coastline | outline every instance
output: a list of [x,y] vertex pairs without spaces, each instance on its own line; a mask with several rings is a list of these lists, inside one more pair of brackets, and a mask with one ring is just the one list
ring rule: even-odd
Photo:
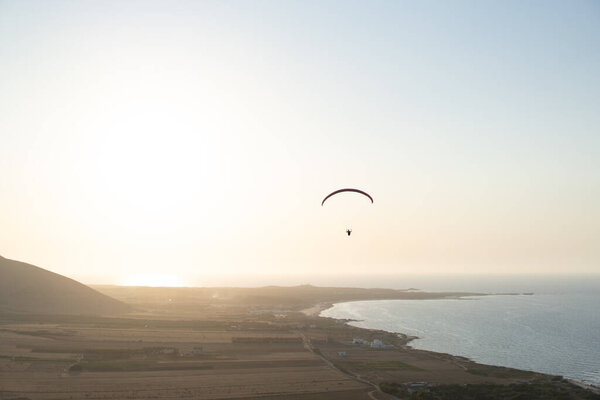
[[346,303],[344,302],[337,303],[325,302],[321,302],[311,307],[300,310],[300,312],[307,316],[314,317],[320,317],[321,312],[333,307],[335,304]]
[[[387,298],[355,299],[333,302],[320,302],[310,307],[300,310],[300,312],[307,316],[319,317],[322,312],[338,304],[348,303],[362,301],[400,300],[414,300],[437,299],[443,298],[444,299],[462,299],[467,300],[471,297],[475,297],[493,295],[522,295],[519,293],[497,293],[492,294],[482,293],[455,293],[450,292],[448,293],[438,293],[443,297],[434,297],[418,298],[414,297],[404,298]],[[431,295],[431,293],[425,292],[420,292],[426,295]],[[415,291],[418,289],[409,289],[405,291]]]
[[[395,332],[373,328],[367,328],[350,325],[348,323],[359,320],[325,317],[321,316],[322,312],[333,307],[338,304],[348,303],[360,301],[381,301],[377,300],[352,300],[333,303],[329,302],[325,302],[319,303],[312,307],[301,310],[300,312],[310,317],[325,318],[330,318],[339,321],[345,325],[359,330],[371,331],[381,331],[396,335],[403,340],[403,346],[416,350],[422,351],[409,346],[409,343],[414,340],[419,339],[419,336],[411,335],[401,332]],[[471,360],[466,357],[451,355],[453,357],[457,357],[471,361]],[[444,354],[427,350],[427,351],[438,354]]]
[[[468,357],[459,355],[444,353],[431,350],[417,349],[408,344],[412,341],[420,337],[414,336],[401,332],[396,332],[383,329],[360,327],[349,324],[357,320],[322,316],[321,313],[326,310],[332,308],[336,305],[340,304],[356,302],[365,300],[350,300],[333,303],[319,303],[314,306],[301,311],[304,315],[322,318],[330,318],[339,321],[345,325],[356,329],[368,331],[382,331],[402,337],[405,341],[404,346],[414,351],[422,351],[434,354],[440,356],[449,356],[458,360],[465,360],[477,364],[504,368],[519,369],[496,364],[485,364],[475,361]],[[589,390],[596,394],[600,394],[600,385],[596,385],[580,379],[561,377],[566,381],[584,389]],[[552,375],[544,372],[524,370],[525,371],[546,375]],[[500,295],[520,295],[517,293],[501,293]],[[524,293],[521,295],[530,295],[530,293]],[[393,299],[396,300],[403,300],[401,299]],[[460,296],[454,298],[460,298]]]
[[578,379],[565,378],[565,380],[573,384],[582,388],[593,392],[600,395],[600,386],[595,386],[597,385],[590,384],[584,381],[576,380]]

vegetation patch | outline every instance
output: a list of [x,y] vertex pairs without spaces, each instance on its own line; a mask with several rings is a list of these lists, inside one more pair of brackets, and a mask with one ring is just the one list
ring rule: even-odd
[[10,356],[0,355],[1,360],[2,359],[8,359],[14,362],[53,362],[51,363],[59,362],[66,363],[74,361],[72,359],[62,358],[40,358],[24,356]]
[[299,343],[303,340],[299,337],[232,337],[232,343],[254,343],[252,344],[261,343],[287,343],[285,344],[294,343]]
[[421,390],[412,390],[409,385],[387,382],[382,382],[379,386],[382,391],[409,400],[535,400],[600,400],[600,395],[594,393],[567,382],[562,382],[500,385],[486,384],[448,385],[431,386]]
[[153,358],[157,357],[164,358],[176,358],[179,356],[179,352],[176,348],[170,347],[146,347],[137,349],[125,348],[101,349],[87,349],[83,351],[85,360],[104,360],[125,359],[129,359],[135,357]]
[[502,367],[479,365],[474,365],[467,368],[467,372],[474,375],[507,379],[508,378],[520,378],[527,379],[533,377],[536,373],[528,371],[519,370],[510,368]]
[[355,361],[343,363],[349,367],[358,370],[381,370],[379,371],[388,370],[406,370],[421,371],[425,371],[425,370],[416,366],[399,361],[390,360],[390,361],[383,360],[381,361]]
[[122,372],[141,371],[154,371],[177,370],[200,370],[213,369],[213,366],[202,363],[182,363],[170,362],[172,363],[159,362],[155,360],[112,360],[108,361],[102,360],[97,361],[82,361],[72,366],[69,370],[72,372],[91,371],[100,372],[113,372],[118,371]]

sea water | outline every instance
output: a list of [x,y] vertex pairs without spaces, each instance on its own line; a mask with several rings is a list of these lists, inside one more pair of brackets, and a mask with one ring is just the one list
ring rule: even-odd
[[534,295],[496,295],[465,297],[460,299],[363,301],[340,303],[322,312],[321,316],[357,320],[350,323],[358,327],[378,329],[418,336],[410,345],[415,348],[463,356],[484,364],[498,365],[559,375],[600,386],[600,276],[590,276],[577,278],[549,277],[531,281],[531,277],[511,278],[500,283],[496,281],[488,282],[488,287],[477,286],[477,281],[449,282],[446,288],[441,282],[437,281],[429,285],[439,290],[463,290],[497,293],[501,291],[533,291]]

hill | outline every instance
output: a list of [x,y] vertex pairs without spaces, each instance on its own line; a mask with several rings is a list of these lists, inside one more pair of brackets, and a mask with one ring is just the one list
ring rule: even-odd
[[0,256],[0,312],[19,312],[53,314],[109,315],[122,313],[130,311],[130,306],[120,301],[116,300],[74,280],[30,264],[4,258]]
[[435,299],[477,295],[483,294],[460,292],[424,292],[412,290],[402,290],[374,288],[328,287],[305,285],[288,287],[272,286],[253,288],[219,287],[142,287],[97,285],[93,288],[107,295],[128,303],[137,308],[159,312],[196,317],[200,315],[204,318],[217,315],[244,315],[250,310],[257,312],[273,310],[301,311],[306,314],[317,315],[323,309],[329,307],[332,303],[358,300],[405,299]]

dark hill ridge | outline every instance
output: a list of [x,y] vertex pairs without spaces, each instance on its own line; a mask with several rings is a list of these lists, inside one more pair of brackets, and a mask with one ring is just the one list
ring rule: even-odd
[[74,280],[29,264],[0,257],[0,311],[7,312],[23,312],[32,313],[55,314],[104,315],[119,314],[132,310],[130,306],[120,301],[116,300]]

